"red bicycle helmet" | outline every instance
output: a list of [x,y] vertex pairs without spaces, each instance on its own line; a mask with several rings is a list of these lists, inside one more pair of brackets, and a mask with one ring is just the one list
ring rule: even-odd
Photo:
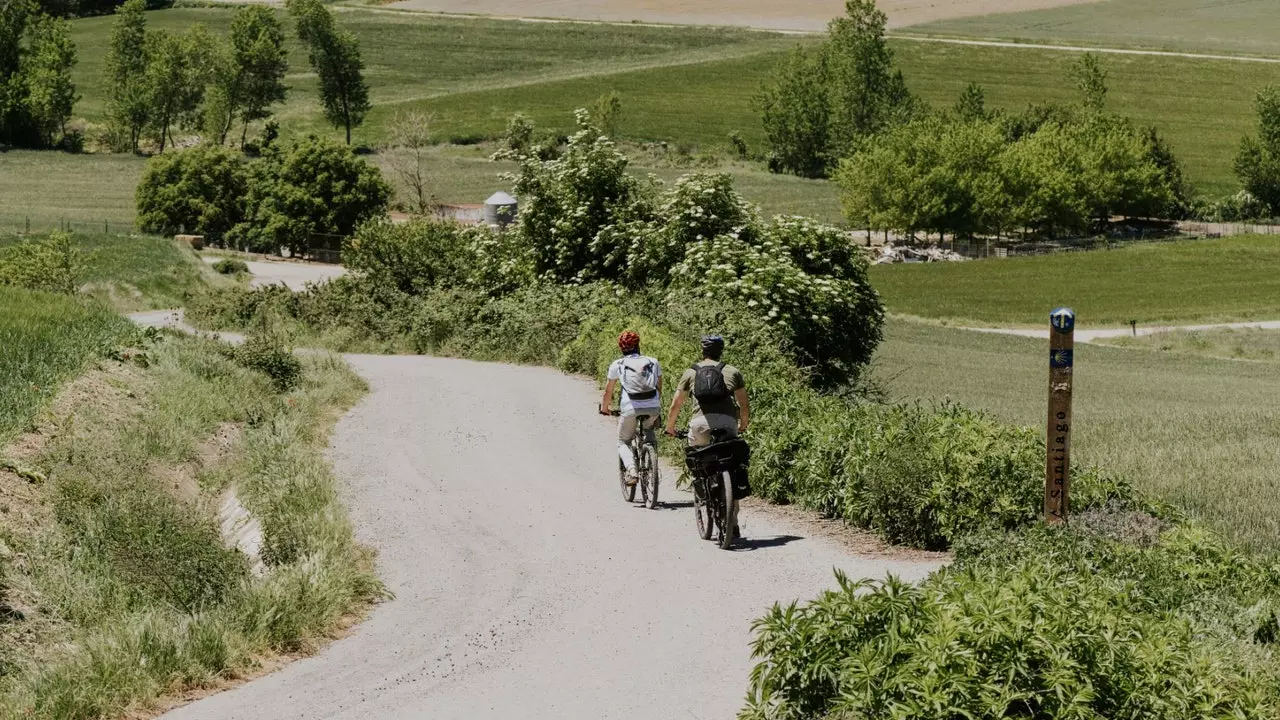
[[621,351],[625,353],[637,352],[640,344],[640,337],[638,333],[629,330],[620,334],[618,338],[618,345]]

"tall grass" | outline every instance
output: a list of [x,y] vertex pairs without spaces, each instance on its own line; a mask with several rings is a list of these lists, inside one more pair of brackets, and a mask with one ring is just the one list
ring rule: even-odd
[[0,448],[4,447],[27,426],[34,413],[52,398],[62,382],[78,373],[93,358],[112,348],[132,330],[129,324],[103,307],[65,296],[0,286]]
[[[41,491],[52,512],[51,521],[28,531],[14,530],[5,539],[28,560],[9,574],[10,586],[37,610],[6,631],[0,642],[29,631],[27,651],[11,674],[0,678],[0,716],[72,719],[119,715],[125,708],[149,708],[163,695],[235,677],[264,653],[304,651],[325,637],[337,620],[376,598],[381,591],[368,553],[356,544],[323,455],[329,425],[363,392],[363,384],[341,361],[327,357],[307,357],[303,377],[291,392],[278,392],[268,375],[239,364],[234,355],[210,341],[166,336],[147,350],[141,365],[110,362],[81,389],[91,397],[66,418],[52,418],[57,433],[35,461],[49,476]],[[232,486],[263,525],[267,573],[256,579],[245,556],[223,546],[214,514],[221,493]],[[226,454],[211,458],[201,446],[218,428],[243,428]],[[179,471],[194,474],[195,487],[177,489]]]

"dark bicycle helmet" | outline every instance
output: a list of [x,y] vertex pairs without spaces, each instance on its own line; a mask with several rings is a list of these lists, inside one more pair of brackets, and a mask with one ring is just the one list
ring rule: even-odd
[[723,351],[725,344],[724,338],[717,334],[710,334],[701,337],[701,345],[704,356],[713,359],[719,359]]

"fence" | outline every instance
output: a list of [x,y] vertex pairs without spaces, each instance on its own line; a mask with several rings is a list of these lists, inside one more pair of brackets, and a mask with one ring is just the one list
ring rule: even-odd
[[30,215],[0,215],[0,232],[21,234],[44,233],[55,231],[110,234],[115,233],[128,233],[136,231],[133,217],[123,216],[94,218],[81,216],[61,217]]

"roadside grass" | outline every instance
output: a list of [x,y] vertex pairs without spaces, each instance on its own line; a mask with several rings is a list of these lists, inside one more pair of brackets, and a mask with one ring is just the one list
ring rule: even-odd
[[1280,331],[1251,328],[1226,328],[1213,330],[1183,331],[1169,331],[1134,337],[1107,338],[1097,342],[1119,347],[1149,349],[1160,353],[1189,354],[1208,357],[1250,361],[1274,361],[1280,358]]
[[[363,383],[343,362],[330,356],[307,356],[302,381],[294,390],[279,393],[266,375],[245,368],[213,341],[164,334],[126,362],[105,361],[70,388],[40,420],[42,449],[27,461],[48,475],[28,513],[41,522],[2,526],[3,540],[25,562],[9,569],[7,600],[25,610],[3,626],[0,643],[20,648],[0,682],[0,716],[73,719],[154,712],[165,698],[223,684],[253,672],[265,655],[306,652],[324,640],[342,620],[381,596],[368,551],[356,544],[323,453],[331,423],[363,393]],[[221,496],[232,487],[263,527],[265,576],[255,577],[245,556],[222,545],[216,514]],[[227,429],[226,446],[212,453],[210,440]]]
[[5,447],[18,434],[28,429],[31,419],[38,410],[48,403],[63,382],[79,373],[91,359],[112,348],[128,334],[131,328],[129,323],[100,305],[65,296],[0,286],[0,448]]
[[[153,236],[92,233],[74,233],[71,239],[86,257],[86,273],[81,293],[100,301],[120,312],[181,307],[195,295],[211,286],[231,284],[232,280],[218,276],[202,262],[194,251],[173,239]],[[23,241],[23,237],[0,234],[0,255],[9,247]]]
[[1012,39],[1031,42],[1082,44],[1096,46],[1139,48],[1187,52],[1280,56],[1280,19],[1272,0],[1109,0],[1019,13],[995,14],[935,22],[899,29],[897,33]]
[[[1095,464],[1131,479],[1137,487],[1190,513],[1227,538],[1255,550],[1280,551],[1280,519],[1275,468],[1280,467],[1280,407],[1273,401],[1280,393],[1280,376],[1273,365],[1083,344],[1076,347],[1074,398],[1073,465]],[[1003,420],[1039,429],[1044,426],[1047,391],[1045,341],[980,333],[894,319],[887,322],[885,339],[876,355],[874,376],[894,400],[933,401],[948,398],[968,407],[990,410]]]
[[1075,309],[1079,328],[1125,325],[1136,319],[1140,325],[1280,319],[1280,278],[1272,270],[1280,258],[1280,237],[1244,236],[1224,239],[1134,244],[1121,249],[972,262],[880,265],[872,268],[871,279],[890,313],[942,320],[954,324],[1046,326],[1048,311],[1063,304]]

